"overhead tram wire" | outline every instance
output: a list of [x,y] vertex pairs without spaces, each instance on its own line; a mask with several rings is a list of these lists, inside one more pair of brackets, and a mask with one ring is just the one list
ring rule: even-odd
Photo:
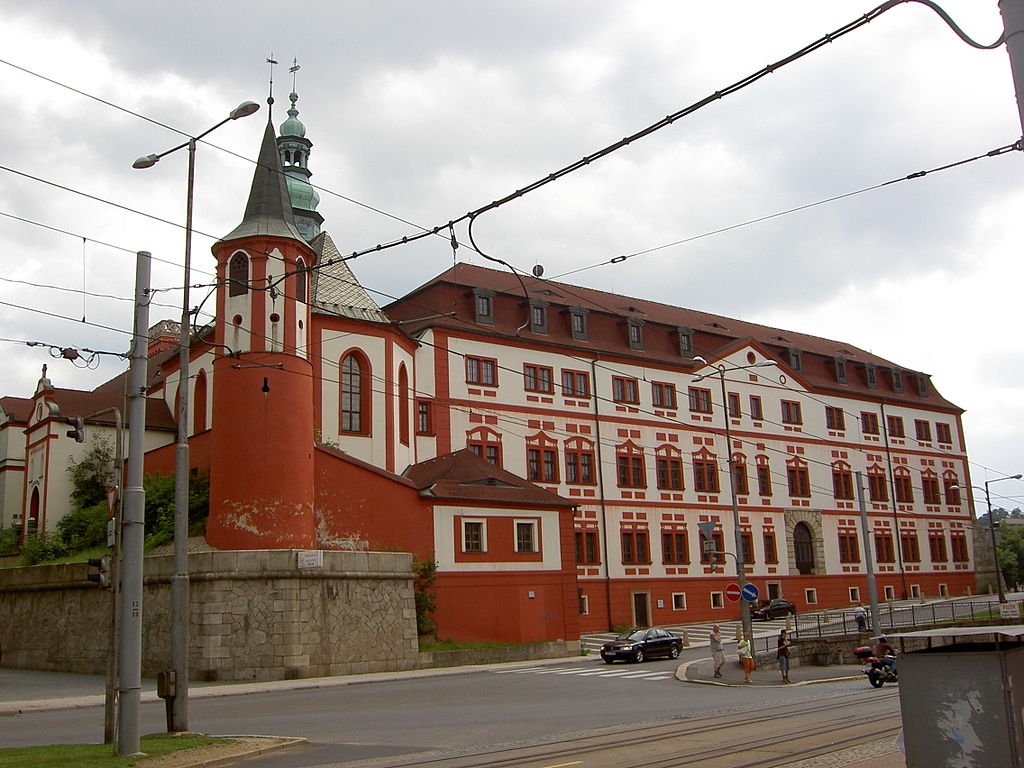
[[[663,244],[626,254],[620,254],[608,260],[577,268],[556,275],[551,279],[559,279],[604,266],[619,264],[635,257],[645,255],[742,228],[852,197],[902,182],[922,178],[928,175],[955,168],[982,159],[1000,156],[1007,153],[1024,149],[1024,140],[1019,139],[1014,142],[997,148],[984,153],[926,170],[916,172],[849,192],[836,195],[816,201],[750,219]],[[914,0],[903,0],[909,2]]]

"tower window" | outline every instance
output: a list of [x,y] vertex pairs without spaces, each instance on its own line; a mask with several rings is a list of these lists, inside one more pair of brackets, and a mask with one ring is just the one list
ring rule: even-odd
[[245,295],[248,293],[249,271],[249,261],[246,255],[242,252],[237,252],[231,258],[229,265],[229,296],[234,296]]
[[369,363],[355,353],[350,353],[343,358],[341,364],[341,392],[340,425],[342,433],[359,434],[369,434],[370,419],[369,414],[369,398],[370,394],[369,379],[370,374]]

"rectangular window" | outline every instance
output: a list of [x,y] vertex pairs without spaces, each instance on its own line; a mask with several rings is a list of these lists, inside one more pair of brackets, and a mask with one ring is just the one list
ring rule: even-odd
[[771,564],[778,562],[775,533],[772,531],[765,531],[763,534],[763,543],[766,563]]
[[472,356],[466,356],[465,360],[466,364],[466,383],[487,386],[497,386],[497,360],[490,358],[484,358]]
[[883,590],[884,600],[889,601],[895,601],[895,588],[891,585],[886,585]]
[[575,397],[586,398],[590,396],[589,378],[589,374],[582,371],[562,370],[562,394],[566,397]]
[[880,472],[868,474],[868,481],[869,497],[872,502],[888,502],[888,490],[885,475]]
[[683,484],[682,463],[681,458],[677,456],[667,455],[667,456],[656,456],[656,466],[657,484],[659,489],[672,490],[682,490],[684,486]]
[[937,505],[941,504],[941,495],[938,478],[930,475],[926,475],[922,477],[922,492],[924,503],[928,505]]
[[903,383],[902,372],[894,369],[892,371],[892,387],[894,392],[899,393],[903,393]]
[[895,563],[895,555],[892,536],[888,532],[880,533],[876,532],[874,536],[876,561],[880,563]]
[[758,464],[756,469],[757,473],[758,491],[759,495],[764,496],[770,496],[772,493],[772,488],[770,468],[767,464]]
[[687,610],[686,599],[686,593],[672,593],[672,602],[673,610],[678,611],[683,611]]
[[712,406],[711,393],[710,389],[695,387],[690,387],[688,391],[689,399],[689,411],[699,413],[712,413]]
[[729,392],[727,396],[727,404],[730,418],[740,418],[741,414],[740,397],[738,393],[733,392]]
[[575,485],[594,485],[594,454],[588,450],[567,448],[565,452],[566,482]]
[[901,534],[901,551],[903,562],[920,562],[920,557],[919,542],[916,533],[911,533],[905,532]]
[[805,600],[806,604],[811,605],[817,604],[817,594],[815,588],[805,588]]
[[539,303],[531,303],[530,308],[530,319],[531,331],[534,333],[543,334],[547,334],[547,305]]
[[528,479],[534,482],[558,483],[557,468],[557,454],[556,449],[528,447],[527,452],[527,471]]
[[860,563],[858,539],[855,533],[847,532],[840,532],[838,536],[839,550],[839,558],[841,563]]
[[612,385],[613,401],[620,403],[625,403],[634,404],[639,403],[638,386],[638,381],[634,378],[612,377]]
[[719,484],[717,466],[716,461],[710,459],[698,458],[694,458],[693,462],[694,484],[694,488],[697,492],[714,493],[719,493]]
[[750,410],[750,416],[752,420],[757,421],[763,420],[763,412],[762,401],[760,396],[751,395],[749,398]]
[[852,474],[848,469],[835,467],[833,472],[834,498],[838,500],[852,500],[854,496],[853,479]]
[[688,542],[686,532],[662,532],[663,559],[663,563],[676,565],[689,563]]
[[845,359],[838,357],[834,360],[837,383],[846,384],[847,382],[847,368]]
[[570,323],[572,339],[577,340],[586,341],[588,338],[588,321],[586,310],[580,309],[574,309],[570,311]]
[[477,292],[475,296],[475,308],[476,322],[483,324],[493,324],[494,320],[493,305],[493,295],[489,292]]
[[933,563],[943,563],[948,561],[945,536],[939,532],[934,532],[929,534],[929,548],[930,558]]
[[826,425],[828,429],[842,431],[846,429],[845,424],[845,414],[842,408],[830,406],[825,406]]
[[879,435],[879,423],[877,414],[869,412],[861,412],[860,418],[861,426],[861,430],[863,434]]
[[916,439],[921,442],[931,442],[932,438],[930,422],[923,420],[915,420],[915,429]]
[[895,491],[895,498],[897,503],[910,504],[914,501],[912,481],[909,476],[896,475],[894,479]]
[[577,564],[584,565],[595,565],[600,563],[598,544],[598,535],[596,531],[576,531],[574,536],[575,540],[576,558]]
[[642,488],[646,487],[643,458],[642,454],[633,454],[619,453],[617,457],[617,470],[618,486],[628,488]]
[[741,532],[740,540],[742,556],[742,562],[745,564],[750,564],[754,563],[754,557],[753,538],[751,532]]
[[552,368],[530,364],[524,365],[524,389],[527,391],[549,394],[553,393],[553,373]]
[[871,389],[877,388],[877,370],[874,364],[867,363],[865,367],[866,382],[868,387]]
[[621,535],[622,543],[622,562],[625,564],[650,564],[650,560],[647,531],[623,531]]
[[486,547],[484,525],[483,521],[469,521],[467,520],[463,522],[463,552],[472,553],[479,553],[484,552]]
[[749,494],[749,485],[745,462],[734,459],[732,464],[733,482],[733,487],[738,495],[745,495]]
[[685,327],[679,327],[677,331],[679,339],[679,348],[680,356],[687,359],[692,358],[694,353],[693,330]]
[[432,423],[431,403],[428,401],[421,400],[417,402],[417,434],[424,435],[429,435],[433,434]]
[[936,422],[936,432],[937,440],[939,443],[952,444],[951,428],[948,423]]
[[713,552],[708,550],[707,544],[708,540],[701,533],[700,538],[700,561],[705,564],[722,561],[725,557],[720,554],[724,552],[724,539],[722,531],[714,531],[711,538]]
[[516,552],[525,553],[537,552],[536,521],[516,521],[515,525],[516,535]]
[[581,589],[578,594],[579,606],[578,606],[580,615],[589,615],[589,596],[582,593]]
[[677,404],[676,389],[674,384],[658,382],[652,382],[652,398],[654,407],[670,409],[677,409]]
[[641,350],[644,348],[643,337],[643,326],[641,322],[637,321],[628,321],[628,340],[630,348],[636,350]]
[[782,422],[785,424],[802,424],[802,416],[801,407],[800,402],[784,400],[781,403]]
[[959,563],[965,563],[969,561],[969,554],[966,536],[961,533],[952,533],[950,537],[951,552],[953,561]]
[[849,602],[852,604],[859,604],[861,601],[860,595],[860,591],[859,587],[849,587],[848,590]]
[[890,437],[901,438],[905,437],[904,421],[902,417],[894,416],[887,416],[887,429]]
[[802,466],[787,467],[787,475],[789,490],[790,497],[810,497],[809,473],[807,468]]
[[793,370],[798,372],[802,370],[802,355],[800,350],[793,348],[789,349],[789,363],[790,367]]
[[724,597],[722,592],[710,592],[711,608],[714,609],[720,609],[724,608]]
[[947,478],[943,480],[946,504],[950,506],[959,506],[961,503],[961,495],[958,482],[955,478]]

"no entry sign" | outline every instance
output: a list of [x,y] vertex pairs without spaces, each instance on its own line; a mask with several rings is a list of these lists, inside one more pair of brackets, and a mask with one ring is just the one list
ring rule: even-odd
[[741,591],[738,584],[732,583],[727,586],[725,592],[727,599],[734,602],[739,600],[741,596]]

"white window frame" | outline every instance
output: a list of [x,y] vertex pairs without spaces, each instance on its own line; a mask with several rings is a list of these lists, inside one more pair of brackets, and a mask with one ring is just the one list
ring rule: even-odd
[[676,593],[672,593],[672,610],[677,611],[687,611],[687,600],[685,592],[678,592]]
[[811,605],[815,605],[818,603],[817,594],[816,588],[805,588],[805,600],[806,604]]
[[860,588],[857,586],[852,586],[848,588],[849,590],[849,600],[851,604],[857,604],[861,602],[860,595]]
[[[536,519],[515,519],[514,524],[515,539],[514,544],[516,553],[534,553],[539,552],[538,527]],[[521,549],[519,538],[519,525],[528,525],[531,529],[531,539],[532,549]]]
[[884,596],[885,601],[891,601],[895,600],[895,591],[894,587],[890,585],[886,585],[883,590]]
[[911,592],[910,597],[913,599],[920,599],[922,596],[922,592],[920,584],[911,584],[910,586]]
[[580,615],[589,615],[590,612],[589,607],[589,596],[585,594],[578,595],[579,603],[579,609]]
[[711,608],[715,610],[720,610],[724,609],[724,594],[720,591],[712,591],[710,594],[710,598]]
[[[486,519],[482,518],[465,518],[461,520],[462,526],[461,551],[464,553],[478,554],[487,552],[487,528]],[[481,545],[480,550],[470,550],[466,549],[467,535],[467,526],[471,524],[479,524],[481,529],[480,541]]]

